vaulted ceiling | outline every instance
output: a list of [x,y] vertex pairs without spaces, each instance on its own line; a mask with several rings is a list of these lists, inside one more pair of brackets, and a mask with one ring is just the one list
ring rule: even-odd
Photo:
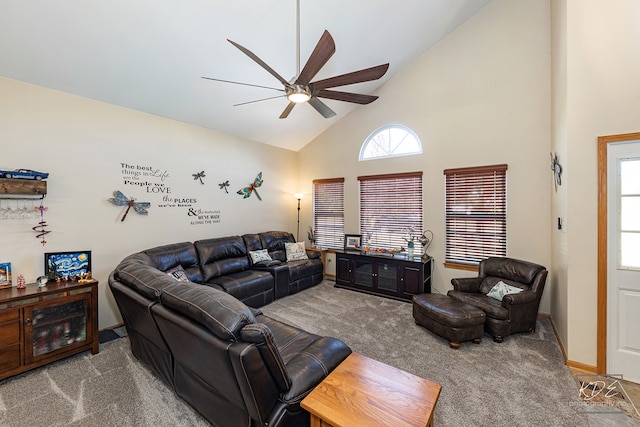
[[[331,100],[324,101],[338,115],[326,120],[308,104],[298,105],[285,120],[277,118],[289,102],[284,97],[238,106],[233,105],[280,95],[273,90],[204,80],[204,76],[271,87],[282,87],[275,78],[226,40],[231,39],[252,51],[287,80],[296,75],[296,0],[56,0],[10,0],[0,6],[0,76],[196,125],[283,148],[297,151],[353,109],[368,107]],[[338,88],[358,93],[374,94],[378,88],[487,4],[491,0],[300,0],[300,59],[303,66],[325,29],[329,31],[335,40],[336,52],[316,76],[317,80],[389,62],[389,71],[379,80]]]

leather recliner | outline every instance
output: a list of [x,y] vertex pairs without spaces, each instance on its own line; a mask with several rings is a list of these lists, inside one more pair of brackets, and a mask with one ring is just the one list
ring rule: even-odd
[[[502,342],[505,336],[515,333],[528,331],[534,334],[538,310],[548,272],[546,268],[537,264],[512,258],[502,257],[491,257],[479,262],[479,268],[478,277],[468,278],[455,278],[451,280],[454,289],[448,292],[448,296],[482,309],[486,314],[485,331],[494,337],[494,341]],[[520,293],[506,294],[501,301],[486,295],[500,280],[508,285],[522,289]]]
[[182,262],[190,266],[194,254],[190,249],[169,255],[138,253],[124,259],[109,276],[109,285],[127,327],[132,353],[180,396],[216,427],[255,427],[268,425],[275,427],[309,427],[309,414],[299,406],[302,399],[351,353],[349,347],[338,339],[316,335],[265,316],[258,309],[253,309],[222,289],[192,282],[179,282],[153,266]]

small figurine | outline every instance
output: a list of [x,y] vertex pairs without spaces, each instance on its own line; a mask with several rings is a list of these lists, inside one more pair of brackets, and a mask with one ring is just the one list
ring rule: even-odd
[[26,287],[26,282],[24,276],[21,274],[19,274],[17,280],[17,288],[20,289],[25,289]]
[[92,275],[93,274],[89,271],[86,273],[82,274],[78,281],[78,283],[83,284],[85,284],[93,282]]

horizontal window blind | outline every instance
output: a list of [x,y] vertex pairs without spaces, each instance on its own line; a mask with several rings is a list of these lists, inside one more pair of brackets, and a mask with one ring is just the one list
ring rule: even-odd
[[414,253],[421,254],[422,247],[417,239],[422,233],[423,216],[422,197],[422,172],[358,177],[360,188],[360,230],[363,245],[378,248],[394,248],[407,247],[407,229],[413,228],[415,248]]
[[314,229],[317,246],[325,248],[343,248],[344,232],[344,178],[313,180],[313,203]]
[[445,183],[446,257],[446,262],[462,264],[476,264],[480,261],[490,256],[506,256],[506,178],[507,164],[490,166],[444,170],[446,185]]

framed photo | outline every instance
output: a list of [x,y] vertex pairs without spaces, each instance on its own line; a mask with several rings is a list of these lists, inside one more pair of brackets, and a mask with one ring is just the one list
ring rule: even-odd
[[49,277],[49,279],[54,279],[58,277],[64,278],[62,277],[72,278],[85,274],[91,271],[91,251],[73,251],[67,252],[45,253],[44,259],[45,271],[45,276]]
[[359,248],[361,245],[361,235],[351,234],[345,234],[344,239],[344,250],[355,249]]
[[7,262],[8,263],[0,263],[0,289],[9,288],[12,286],[12,274],[11,263]]

